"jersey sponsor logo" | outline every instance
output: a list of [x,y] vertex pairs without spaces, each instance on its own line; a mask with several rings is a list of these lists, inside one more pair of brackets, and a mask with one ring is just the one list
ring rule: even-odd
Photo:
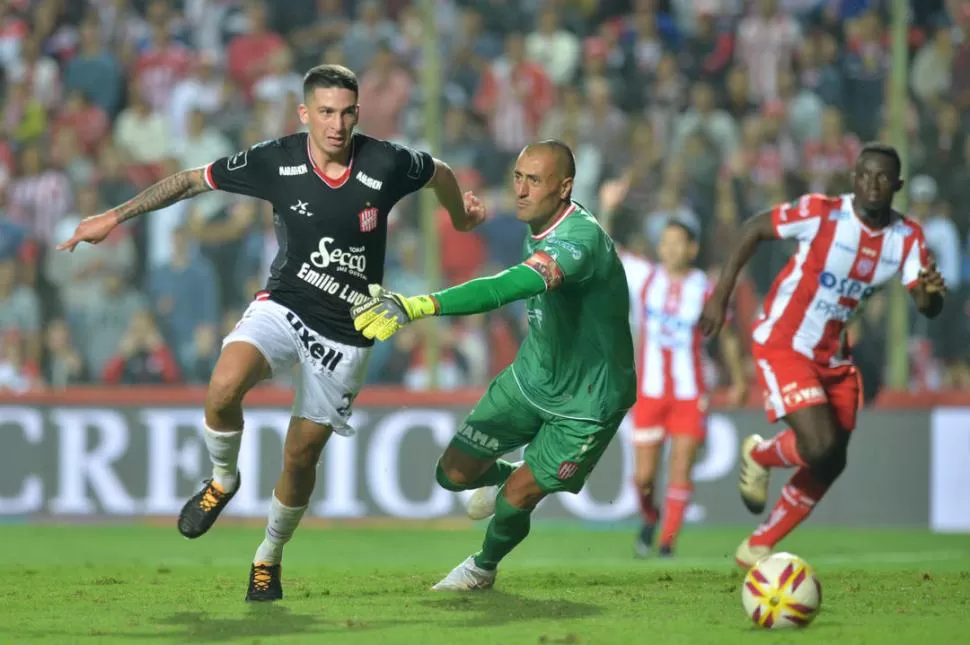
[[579,470],[579,465],[573,461],[564,461],[559,466],[557,472],[557,478],[560,480],[567,480],[574,476]]
[[[583,251],[581,247],[569,241],[553,237],[551,237],[546,240],[546,244],[551,246],[558,247],[569,253],[574,260],[580,260],[583,256]],[[555,253],[551,253],[551,254],[555,260],[556,257]]]
[[[877,289],[870,285],[851,278],[838,278],[832,272],[825,271],[820,274],[819,279],[819,283],[823,288],[835,290],[840,296],[857,299],[864,299],[869,297]],[[860,274],[865,275],[861,270]]]
[[855,312],[855,307],[846,306],[835,302],[830,302],[822,300],[815,303],[814,310],[827,319],[842,322],[848,322],[852,317]]
[[497,439],[489,435],[471,427],[469,424],[465,423],[458,430],[457,436],[462,438],[467,443],[491,451],[496,451],[500,449],[500,444]]
[[348,286],[327,273],[314,270],[309,263],[304,262],[297,273],[297,277],[327,294],[337,297],[355,306],[361,304],[370,298],[366,295]]
[[843,242],[837,241],[834,243],[834,247],[841,251],[853,254],[853,257],[856,253],[856,249],[849,245]]
[[543,313],[542,309],[537,308],[535,302],[536,298],[530,298],[528,303],[527,314],[529,325],[538,328],[542,328],[543,318]]
[[788,384],[782,388],[782,398],[784,405],[788,408],[799,406],[805,406],[821,404],[825,403],[827,399],[823,388],[819,386],[812,386],[800,388],[798,382]]
[[343,353],[335,348],[327,346],[292,312],[288,312],[286,318],[296,333],[298,338],[306,353],[317,365],[330,371],[334,371],[343,357]]
[[308,203],[302,201],[298,199],[296,204],[290,206],[291,210],[299,214],[305,216],[310,217],[314,214],[307,209]]
[[350,273],[362,279],[366,279],[365,270],[366,272],[367,259],[364,253],[364,247],[350,247],[350,251],[345,251],[339,247],[330,249],[330,245],[335,241],[333,237],[323,237],[318,244],[318,251],[310,254],[310,262],[317,268],[326,269],[333,266],[336,271]]
[[358,213],[360,228],[360,232],[371,232],[377,228],[379,211],[376,207],[366,208],[359,213]]
[[862,254],[871,257],[877,257],[878,253],[873,249],[868,247],[862,247],[861,250]]
[[366,186],[376,191],[380,191],[384,181],[374,179],[370,177],[366,174],[359,170],[356,175],[356,179],[361,183]]
[[279,176],[290,176],[303,175],[308,173],[308,169],[306,163],[294,166],[279,166]]
[[551,290],[556,288],[562,284],[564,277],[561,267],[558,264],[549,254],[543,251],[535,251],[529,258],[525,260],[525,264],[534,270],[542,277],[545,282],[547,290]]

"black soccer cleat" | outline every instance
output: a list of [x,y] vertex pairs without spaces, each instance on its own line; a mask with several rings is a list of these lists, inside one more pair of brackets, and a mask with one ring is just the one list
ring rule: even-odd
[[642,528],[635,543],[635,557],[640,558],[645,558],[649,557],[652,547],[656,525],[654,524],[645,524]]
[[281,564],[270,565],[263,563],[254,563],[251,567],[246,602],[269,602],[281,600],[283,596],[281,581]]
[[204,481],[205,486],[184,504],[178,519],[178,530],[184,537],[192,539],[199,537],[207,532],[215,522],[223,510],[239,489],[242,480],[237,472],[237,484],[234,490],[230,492],[224,492],[214,480],[210,479]]
[[669,544],[661,544],[658,553],[661,558],[671,558],[674,554],[672,546]]

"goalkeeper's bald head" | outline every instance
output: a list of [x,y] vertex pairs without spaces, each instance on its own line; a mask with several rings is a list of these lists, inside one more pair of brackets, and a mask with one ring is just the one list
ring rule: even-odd
[[546,152],[553,157],[555,164],[556,172],[560,181],[567,178],[574,179],[576,171],[575,157],[570,147],[563,141],[556,139],[546,139],[527,145],[525,151],[531,152],[540,151]]

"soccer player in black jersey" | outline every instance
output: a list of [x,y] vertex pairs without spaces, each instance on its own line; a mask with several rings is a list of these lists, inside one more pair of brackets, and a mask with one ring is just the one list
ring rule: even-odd
[[259,545],[251,568],[247,601],[282,599],[280,566],[283,547],[291,538],[305,510],[314,487],[316,466],[330,434],[352,435],[348,422],[354,397],[361,387],[372,342],[355,330],[349,307],[368,299],[368,284],[383,282],[388,212],[401,198],[424,187],[432,187],[456,229],[468,232],[485,218],[484,205],[470,192],[462,194],[452,169],[432,155],[354,132],[359,115],[357,78],[343,66],[323,65],[309,69],[304,78],[304,100],[298,115],[309,131],[267,141],[202,167],[172,174],[116,208],[81,221],[73,237],[56,248],[72,250],[81,242],[100,243],[118,223],[211,190],[221,190],[271,201],[279,248],[265,289],[256,295],[233,332],[224,339],[222,352],[211,376],[205,400],[205,439],[213,466],[213,477],[183,506],[177,529],[189,539],[206,533],[239,488],[238,456],[243,425],[242,399],[259,381],[298,365],[300,375],[284,447],[283,469],[274,489],[264,541]]

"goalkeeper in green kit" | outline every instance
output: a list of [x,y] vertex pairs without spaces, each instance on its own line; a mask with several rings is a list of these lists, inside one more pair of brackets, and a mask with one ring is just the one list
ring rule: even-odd
[[[629,297],[625,273],[610,238],[588,211],[570,199],[576,165],[571,150],[563,143],[551,139],[527,146],[518,157],[513,174],[517,216],[532,228],[525,242],[525,261],[494,276],[476,279],[429,295],[405,296],[371,285],[371,299],[351,309],[356,327],[365,337],[385,340],[410,321],[429,316],[459,316],[486,312],[517,300],[527,300],[529,332],[512,364],[497,376],[459,429],[436,466],[436,480],[450,491],[477,489],[468,502],[468,513],[474,520],[492,516],[481,550],[457,566],[432,589],[463,591],[492,587],[499,562],[528,535],[533,508],[547,495],[562,491],[578,493],[636,399],[636,375],[629,317]],[[524,462],[512,463],[498,458],[525,445]]]

